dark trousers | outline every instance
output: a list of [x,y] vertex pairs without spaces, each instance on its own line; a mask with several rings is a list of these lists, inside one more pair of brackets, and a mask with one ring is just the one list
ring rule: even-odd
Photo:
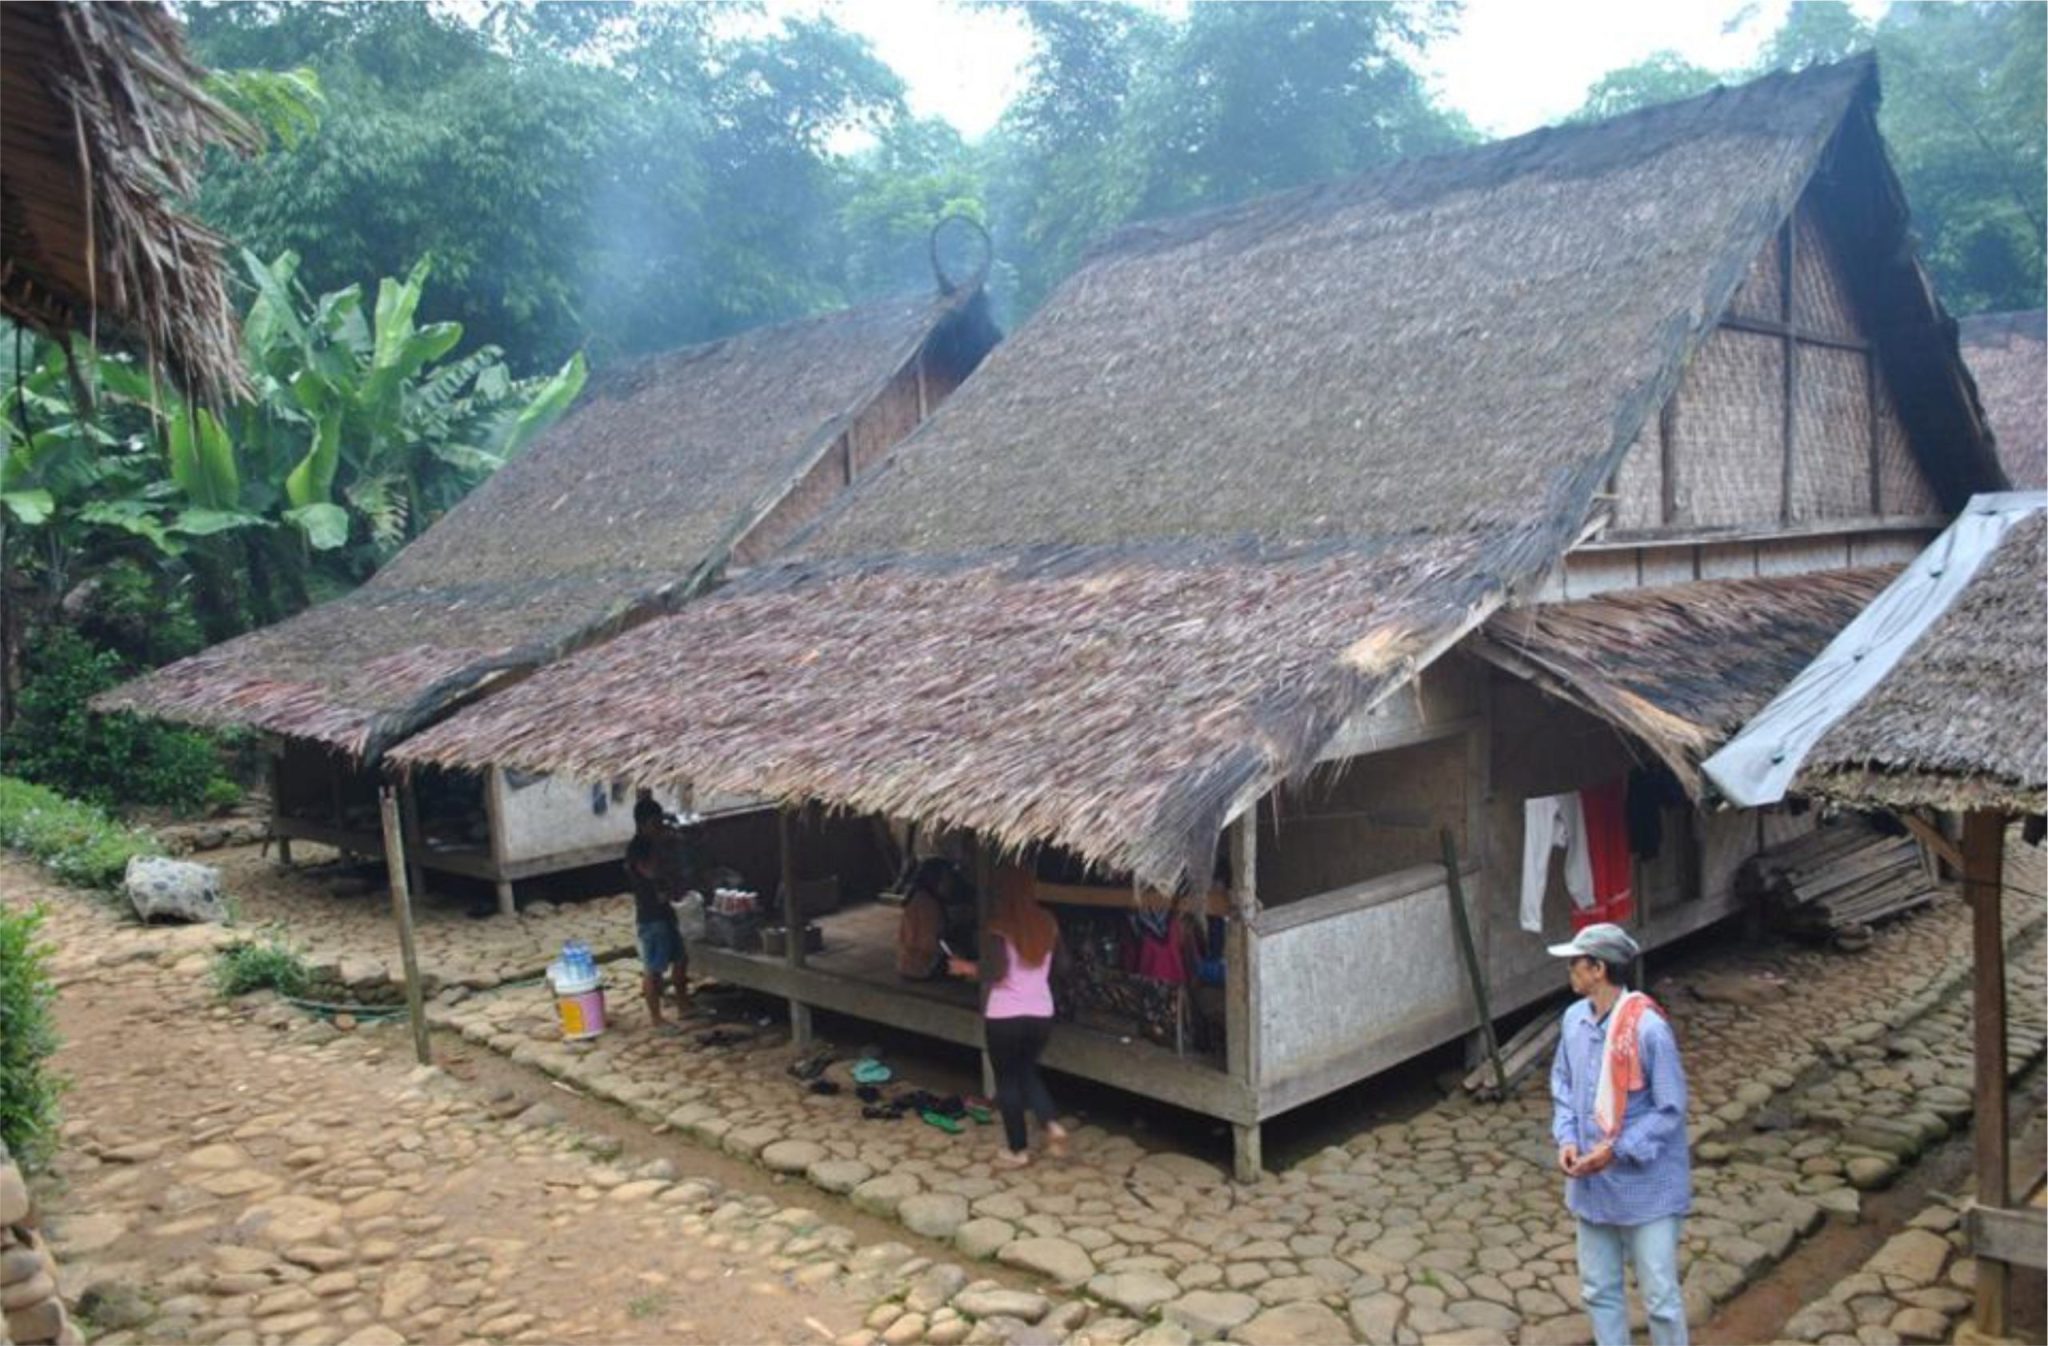
[[1053,1020],[1045,1017],[1018,1017],[985,1020],[986,1042],[996,1082],[997,1101],[1003,1120],[1009,1150],[1021,1153],[1027,1145],[1026,1110],[1036,1115],[1042,1124],[1056,1121],[1057,1112],[1037,1063],[1050,1037]]

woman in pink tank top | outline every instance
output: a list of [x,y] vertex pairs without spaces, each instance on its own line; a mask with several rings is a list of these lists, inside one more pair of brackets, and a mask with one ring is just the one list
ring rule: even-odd
[[[1067,1133],[1056,1120],[1057,1112],[1037,1063],[1049,1039],[1054,1010],[1050,979],[1059,933],[1056,919],[1035,900],[1035,881],[1028,871],[1007,867],[998,872],[992,912],[981,943],[989,974],[984,1013],[985,1040],[996,1079],[997,1101],[1005,1128],[1006,1148],[995,1161],[1002,1167],[1018,1167],[1028,1162],[1026,1113],[1037,1116],[1043,1130],[1048,1154],[1063,1158]],[[948,963],[953,976],[980,977],[979,964],[955,958]]]

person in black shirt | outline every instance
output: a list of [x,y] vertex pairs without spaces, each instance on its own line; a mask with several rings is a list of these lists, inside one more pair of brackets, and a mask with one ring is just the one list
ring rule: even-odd
[[643,965],[642,990],[652,1026],[656,1032],[673,1033],[681,1030],[664,1022],[662,1007],[662,980],[665,973],[671,973],[680,1018],[691,1012],[687,979],[687,954],[673,903],[688,889],[694,872],[683,830],[652,797],[643,794],[635,804],[635,834],[627,849],[625,868],[634,899],[638,951]]

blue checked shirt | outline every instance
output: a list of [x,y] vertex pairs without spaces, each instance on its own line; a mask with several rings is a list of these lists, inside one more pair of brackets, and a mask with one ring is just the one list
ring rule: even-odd
[[[1662,1015],[1648,1010],[1638,1018],[1638,1039],[1647,1087],[1629,1092],[1620,1136],[1615,1141],[1613,1162],[1598,1174],[1566,1180],[1566,1205],[1577,1217],[1594,1223],[1633,1226],[1688,1212],[1692,1201],[1686,1124],[1687,1086],[1673,1033]],[[1551,1075],[1554,1139],[1557,1145],[1576,1144],[1583,1155],[1603,1139],[1594,1117],[1594,1104],[1606,1038],[1607,1021],[1595,1018],[1591,1001],[1581,999],[1566,1011]]]

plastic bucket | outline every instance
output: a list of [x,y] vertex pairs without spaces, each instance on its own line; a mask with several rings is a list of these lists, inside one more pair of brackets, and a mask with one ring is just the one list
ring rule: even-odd
[[604,1032],[606,1019],[604,995],[600,978],[596,974],[570,978],[560,963],[549,966],[548,974],[565,1040],[578,1041],[594,1038]]

